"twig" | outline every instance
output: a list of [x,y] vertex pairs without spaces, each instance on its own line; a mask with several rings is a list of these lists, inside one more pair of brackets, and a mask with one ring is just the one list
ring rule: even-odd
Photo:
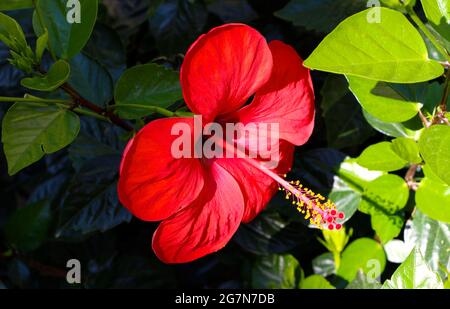
[[410,189],[416,191],[418,186],[418,185],[414,180],[415,175],[417,171],[417,169],[419,165],[418,164],[414,164],[410,166],[404,178],[407,184]]

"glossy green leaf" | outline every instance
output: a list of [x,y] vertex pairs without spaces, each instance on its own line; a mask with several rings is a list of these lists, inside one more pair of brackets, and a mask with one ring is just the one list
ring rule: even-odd
[[99,106],[104,107],[113,99],[113,84],[112,79],[107,70],[97,61],[82,53],[81,53],[70,60],[71,73],[69,81],[70,85],[82,95],[86,99]]
[[390,142],[379,142],[381,143],[374,144],[366,148],[360,155],[357,159],[358,164],[371,170],[389,171],[393,171],[401,169],[407,164],[407,161],[401,158],[392,150]]
[[270,255],[261,257],[253,264],[251,276],[251,284],[252,288],[289,289],[296,288],[298,279],[297,278],[301,270],[299,263],[292,255]]
[[326,131],[328,146],[339,149],[341,148],[359,145],[372,136],[374,132],[364,119],[359,105],[354,97],[348,89],[348,84],[344,77],[336,75],[331,75],[326,80],[321,90],[322,101],[321,102],[322,115],[325,119]]
[[361,105],[366,111],[382,121],[389,122],[402,122],[410,119],[416,115],[422,106],[421,102],[416,102],[411,100],[402,92],[402,88],[397,85],[384,82],[380,82],[359,77],[349,76],[347,78],[349,82],[349,87],[358,100]]
[[[377,278],[384,270],[386,263],[386,259],[384,251],[381,245],[372,239],[366,238],[359,238],[348,245],[342,254],[341,264],[336,274],[349,282],[351,282],[355,278],[359,269],[361,269],[365,274],[376,275]],[[374,271],[380,273],[373,274]],[[374,263],[378,264],[374,267]]]
[[383,243],[385,243],[399,235],[404,222],[403,215],[398,211],[405,207],[409,197],[409,190],[405,181],[397,175],[388,174],[382,176],[367,184],[364,191],[363,199],[359,207],[359,210],[367,214],[371,215],[371,219],[372,227],[380,238]]
[[[405,261],[414,247],[414,245],[411,246],[410,244],[398,239],[394,239],[384,244],[384,248],[387,256],[388,261],[399,264]],[[407,222],[405,233],[409,227]]]
[[28,205],[18,209],[9,218],[5,226],[5,235],[8,243],[18,250],[23,251],[31,251],[37,249],[49,236],[50,225],[52,218],[50,210],[50,205],[47,201],[42,201],[37,203]]
[[450,185],[450,155],[449,157],[450,150],[450,127],[445,125],[435,125],[423,131],[419,141],[419,146],[420,152],[425,162],[430,169],[447,184]]
[[225,23],[236,22],[247,23],[259,17],[258,15],[253,9],[250,5],[247,0],[217,0],[212,2],[210,1],[207,7],[208,11],[219,16],[221,20]]
[[67,194],[61,205],[60,215],[57,226],[56,237],[64,239],[77,239],[99,231],[104,232],[120,224],[131,220],[131,214],[120,204],[117,194],[117,181],[121,155],[109,155],[107,156],[99,156],[85,162],[77,173],[73,178],[67,190]]
[[[98,4],[98,0],[81,0],[73,3],[79,3],[79,5],[75,5],[71,7],[67,7],[67,0],[38,0],[36,10],[39,24],[41,28],[47,28],[49,35],[49,50],[58,57],[66,60],[70,59],[80,52],[88,40],[92,32],[97,16]],[[79,8],[79,14],[76,12]]]
[[2,141],[4,145],[4,150],[8,163],[8,171],[10,175],[14,175],[19,171],[42,158],[45,154],[49,154],[57,151],[63,148],[72,142],[78,134],[80,124],[78,116],[65,108],[39,103],[15,103],[8,111],[3,120],[2,129]]
[[443,289],[443,283],[437,274],[431,270],[424,260],[419,250],[415,248],[411,253],[407,259],[399,266],[390,279],[385,282],[382,287],[384,289]]
[[416,192],[415,199],[417,207],[425,214],[431,218],[443,222],[450,223],[450,186],[449,186],[441,181],[437,181],[430,178],[425,177],[420,183],[418,188]]
[[335,273],[335,263],[333,255],[331,252],[321,254],[312,260],[312,265],[314,273],[325,277]]
[[413,163],[418,164],[422,162],[422,158],[420,157],[418,144],[412,139],[407,138],[403,137],[399,137],[399,138],[394,139],[391,143],[392,150],[401,158],[411,163]]
[[21,84],[23,86],[30,89],[40,91],[52,91],[56,89],[65,83],[69,79],[70,73],[70,66],[67,62],[63,60],[59,60],[53,64],[46,75],[40,76],[30,77],[22,79]]
[[36,56],[36,60],[40,63],[44,52],[47,47],[48,43],[48,32],[46,29],[43,34],[39,36],[36,42],[36,50],[35,52]]
[[26,46],[27,44],[24,33],[20,25],[12,18],[7,15],[0,12],[0,39],[3,43],[12,49],[17,51],[17,46]]
[[406,122],[400,123],[391,123],[385,122],[375,117],[367,112],[363,110],[363,115],[366,120],[373,128],[379,132],[388,136],[395,137],[409,137],[417,140],[423,127],[420,121],[417,117],[410,120]]
[[450,269],[450,257],[449,253],[450,243],[450,224],[448,224],[434,220],[424,214],[420,210],[416,210],[412,218],[407,222],[404,234],[404,240],[406,245],[410,248],[414,247],[414,246],[420,250],[425,260],[432,270],[440,274],[442,279],[447,276],[446,270]]
[[305,279],[301,280],[299,287],[301,289],[335,289],[335,287],[328,282],[325,278],[319,275],[311,275],[311,276],[305,278]]
[[148,106],[167,107],[183,97],[182,96],[178,73],[169,69],[163,67],[156,64],[147,64],[134,67],[126,71],[119,80],[116,86],[115,93],[115,99],[119,116],[130,119],[139,118],[149,114],[149,110],[144,109],[133,106],[125,106],[135,104]]
[[412,83],[431,80],[443,74],[444,68],[437,62],[428,58],[428,52],[425,44],[419,33],[402,13],[385,8],[379,8],[380,22],[369,22],[371,9],[355,14],[344,21],[324,39],[305,62],[305,66],[314,69],[330,72],[362,77],[375,80],[398,83]]
[[422,6],[429,23],[448,41],[450,41],[450,2],[447,0],[421,0]]
[[358,270],[357,274],[354,280],[347,285],[345,289],[377,289],[381,288],[381,284],[380,282],[376,280],[372,280],[367,277],[362,270]]
[[381,3],[384,5],[394,9],[404,11],[407,6],[413,7],[415,5],[416,1],[417,0],[381,0]]
[[5,0],[0,3],[0,11],[14,10],[21,9],[32,8],[33,6],[33,1],[31,0]]
[[325,33],[332,31],[339,23],[347,17],[366,8],[367,2],[364,0],[343,0],[339,1],[331,0],[291,0],[284,8],[274,13],[278,17],[293,23],[296,26],[303,26],[303,27]]

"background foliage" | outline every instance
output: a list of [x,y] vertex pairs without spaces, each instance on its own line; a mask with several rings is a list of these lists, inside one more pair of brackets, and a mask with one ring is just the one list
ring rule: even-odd
[[[65,22],[65,0],[7,0],[0,4],[0,112],[4,153],[0,153],[0,287],[13,288],[68,287],[65,278],[67,261],[76,257],[82,264],[82,288],[160,288],[165,287],[244,288],[440,288],[449,286],[448,273],[450,266],[450,140],[448,87],[449,5],[448,0],[410,1],[384,0],[381,12],[382,23],[367,24],[366,1],[298,0],[268,1],[246,0],[102,0],[81,0],[84,23],[71,25]],[[262,214],[249,224],[242,225],[232,241],[221,251],[189,264],[173,266],[163,265],[152,253],[150,241],[157,224],[140,222],[119,204],[116,188],[121,152],[130,136],[126,128],[138,128],[158,117],[186,113],[176,72],[189,45],[201,34],[213,27],[230,22],[243,22],[256,28],[269,40],[278,39],[294,46],[313,71],[317,113],[315,129],[311,141],[297,149],[292,175],[316,191],[329,196],[346,215],[346,229],[339,232],[323,232],[310,228],[282,196],[276,196]],[[378,270],[382,276],[375,282]]]

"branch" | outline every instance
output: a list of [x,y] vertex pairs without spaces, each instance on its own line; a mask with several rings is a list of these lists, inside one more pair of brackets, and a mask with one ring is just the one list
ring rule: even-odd
[[404,178],[407,184],[410,189],[416,191],[418,186],[418,185],[414,180],[415,175],[418,167],[420,165],[416,164],[414,164],[410,166]]

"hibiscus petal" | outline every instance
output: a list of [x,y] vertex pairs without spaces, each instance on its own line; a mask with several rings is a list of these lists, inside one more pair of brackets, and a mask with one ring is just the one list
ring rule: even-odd
[[205,122],[210,122],[218,115],[235,111],[246,103],[247,99],[252,95],[269,79],[272,68],[272,56],[267,43],[263,36],[251,27],[241,24],[228,24],[213,29],[199,38],[190,48],[185,56],[180,75],[184,98],[188,106],[194,113],[203,115]]
[[223,248],[231,238],[239,226],[243,213],[243,198],[239,186],[231,175],[221,167],[215,163],[211,163],[210,169],[210,175],[205,181],[205,185],[204,189],[197,200],[191,206],[184,209],[160,224],[153,237],[152,247],[159,259],[166,263],[183,263],[192,261]]
[[144,127],[128,145],[122,160],[120,177],[118,185],[118,192],[120,201],[133,214],[140,219],[148,221],[157,221],[165,219],[184,207],[192,203],[197,197],[202,189],[204,181],[203,169],[198,159],[184,158],[175,159],[171,152],[172,142],[180,136],[170,134],[174,124],[184,124],[194,133],[193,126],[194,120],[190,118],[171,118],[156,120]]
[[[236,180],[238,182],[244,197],[245,207],[242,222],[247,223],[253,220],[266,206],[277,191],[278,185],[274,180],[262,171],[248,162],[248,159],[236,158],[232,159],[217,159],[217,163],[227,170]],[[293,158],[294,146],[287,142],[281,140],[280,147],[280,160],[276,168],[271,170],[280,175],[286,174],[291,169]]]
[[292,47],[279,41],[272,41],[269,46],[273,56],[273,70],[270,79],[262,88],[258,90],[252,103],[244,107],[235,113],[228,116],[228,121],[240,122],[244,124],[253,123],[279,123],[280,138],[288,141],[296,145],[302,145],[308,140],[313,130],[314,122],[314,92],[309,70],[302,65],[303,61]]

